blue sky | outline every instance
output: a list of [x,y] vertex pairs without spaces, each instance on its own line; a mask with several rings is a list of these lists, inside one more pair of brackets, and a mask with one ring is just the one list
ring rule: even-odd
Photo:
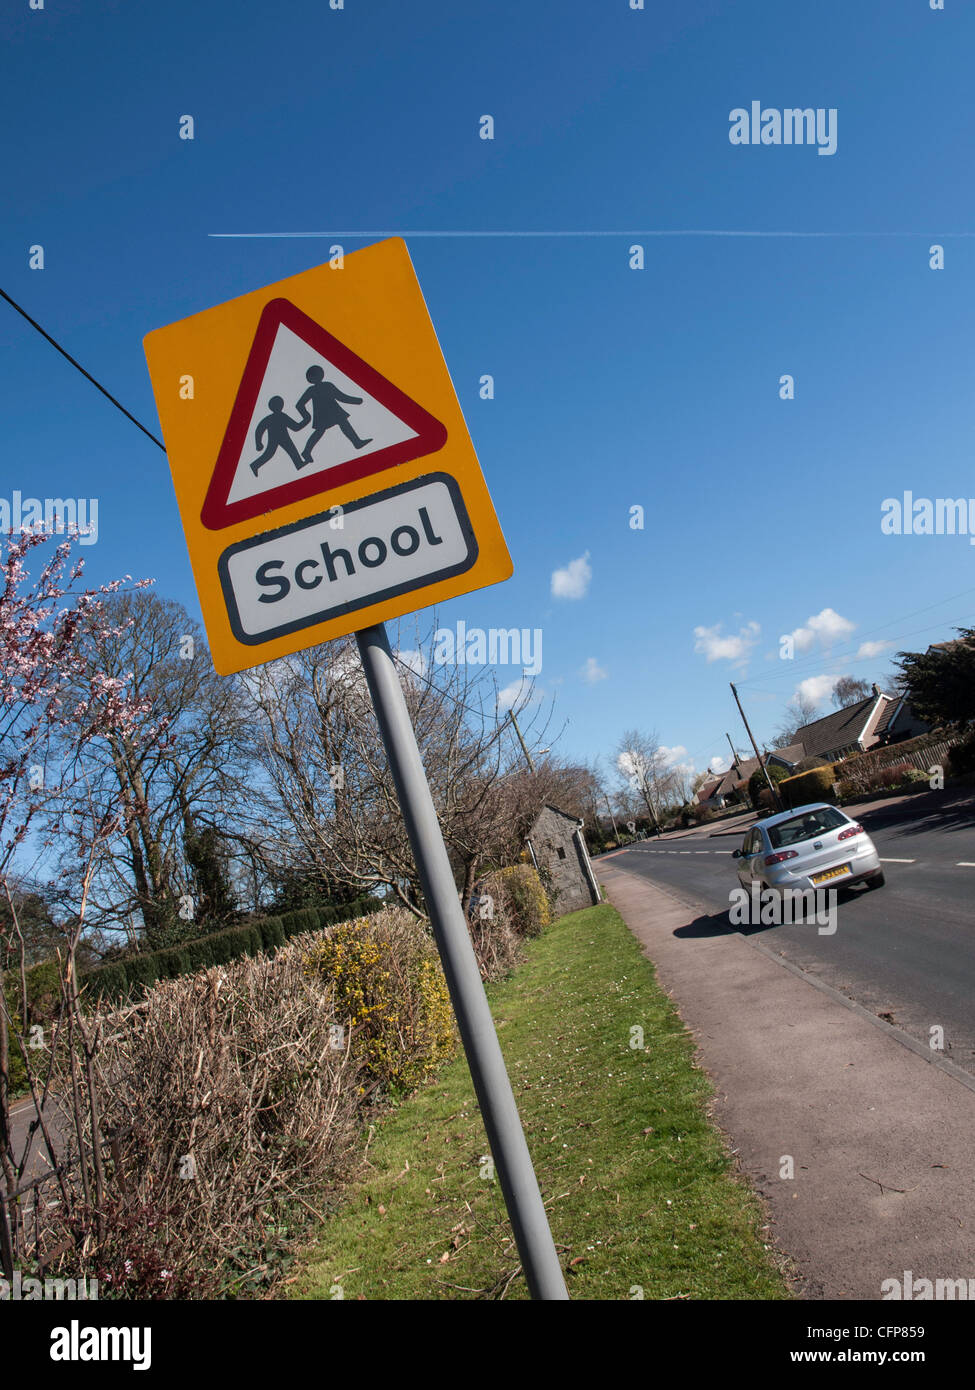
[[[625,0],[496,0],[490,7],[404,0],[295,0],[275,7],[242,0],[183,8],[109,0],[19,0],[4,11],[2,284],[155,433],[158,425],[141,343],[148,330],[323,261],[333,240],[352,250],[391,233],[405,236],[516,565],[511,581],[444,606],[441,623],[543,629],[542,693],[555,696],[566,756],[609,755],[625,727],[652,729],[701,769],[745,738],[727,684],[736,679],[760,740],[771,734],[800,681],[849,672],[873,681],[890,668],[889,651],[942,639],[975,610],[975,550],[964,536],[881,535],[881,501],[890,496],[973,496],[975,228],[971,75],[975,12],[957,0],[935,13],[926,0],[825,0],[803,7],[756,0],[652,0],[635,12]],[[9,308],[0,304],[6,438],[0,495],[98,497],[99,542],[85,549],[90,579],[153,575],[159,592],[199,612],[166,459]],[[768,108],[837,108],[837,148],[731,145],[728,113],[755,100]],[[553,575],[585,557],[586,582],[553,597]],[[794,662],[779,660],[779,636],[802,629]],[[312,237],[224,239],[225,232],[310,232]],[[45,269],[28,269],[28,247],[44,245]],[[929,269],[928,247],[945,246],[945,270]],[[177,138],[182,114],[194,115],[195,140]],[[631,244],[645,246],[645,270],[629,269]],[[495,377],[495,400],[479,399],[481,375]],[[795,377],[795,400],[779,399],[781,375]],[[478,138],[484,113],[495,117],[494,141]],[[432,236],[433,232],[544,233],[548,235]],[[629,526],[634,505],[645,508],[644,530]],[[726,231],[804,236],[690,235]]]

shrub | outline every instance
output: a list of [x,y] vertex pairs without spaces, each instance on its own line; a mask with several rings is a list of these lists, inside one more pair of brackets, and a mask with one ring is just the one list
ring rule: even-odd
[[908,786],[924,784],[929,784],[930,779],[927,773],[910,765],[904,774],[901,780],[903,784]]
[[[268,1279],[293,1237],[287,1231],[302,1193],[318,1204],[324,1186],[352,1173],[362,1118],[364,1071],[349,1048],[336,1048],[332,1031],[336,1016],[329,983],[306,976],[303,945],[295,944],[270,957],[244,958],[226,966],[157,983],[137,1007],[100,1013],[102,1045],[93,1062],[105,1134],[116,1132],[118,1172],[126,1188],[108,1187],[101,1240],[91,1211],[54,1202],[46,1211],[51,1245],[61,1245],[66,1235],[84,1236],[84,1244],[69,1239],[62,1263],[66,1273],[103,1276],[108,1296],[150,1298],[217,1296],[242,1279]],[[53,1091],[66,1106],[70,1091],[67,1048],[57,1050]],[[57,1122],[70,1159],[78,1150],[73,1127],[64,1113]]]
[[286,938],[283,923],[279,917],[269,917],[259,920],[254,924],[260,934],[263,948],[267,953],[271,953],[279,947],[285,944]]
[[[181,1213],[177,1206],[160,1206],[154,1199],[140,1200],[119,1192],[107,1199],[99,1214],[92,1206],[81,1206],[65,1220],[74,1242],[85,1249],[87,1279],[97,1281],[99,1298],[132,1301],[206,1299],[216,1298],[219,1288],[219,1270],[194,1268],[180,1260],[181,1248],[177,1222]],[[99,1215],[103,1234],[98,1239]]]
[[[769,789],[764,770],[758,766],[749,777],[747,785],[747,794],[753,806],[761,807],[761,792],[769,793]],[[774,787],[789,777],[787,769],[776,763],[769,762],[764,766]],[[774,807],[774,799],[768,803]]]
[[[262,951],[272,953],[283,946],[289,937],[320,930],[322,926],[376,909],[375,899],[364,899],[321,912],[314,908],[297,909],[280,917],[273,916],[224,928],[162,949],[127,956],[84,973],[81,980],[90,998],[121,999],[133,990],[144,990],[160,979],[167,979],[228,963],[244,955],[255,955]],[[59,996],[56,967],[52,961],[28,971],[29,988],[40,998],[44,991],[55,991],[55,1001]]]
[[834,778],[834,765],[828,764],[781,780],[778,789],[788,807],[793,808],[809,803],[820,802],[832,802],[836,799],[832,789]]
[[860,781],[862,786],[869,792],[881,792],[894,788],[899,780],[899,774],[892,766],[885,766],[862,775]]
[[493,893],[499,910],[516,933],[524,937],[537,936],[550,923],[551,915],[549,901],[537,872],[531,865],[515,865],[495,871],[487,880],[488,891]]
[[483,916],[478,908],[468,917],[468,928],[482,978],[486,982],[501,979],[511,971],[520,958],[520,941],[507,918],[502,914]]
[[893,787],[897,786],[909,778],[907,776],[915,770],[912,764],[905,762],[888,765],[883,769],[887,781],[887,785]]
[[158,967],[159,978],[175,978],[185,973],[189,967],[186,953],[177,949],[169,949],[155,953]]
[[313,908],[299,908],[283,914],[280,919],[285,937],[289,939],[293,936],[320,929],[322,924],[318,910]]
[[137,986],[148,987],[156,983],[159,978],[158,954],[151,952],[131,957],[125,961],[124,965],[128,983]]
[[947,758],[949,774],[953,776],[965,776],[975,773],[975,731],[971,731],[963,740],[952,747]]
[[304,952],[303,963],[306,976],[319,981],[333,992],[333,1017],[349,1025],[353,1055],[362,1063],[371,1085],[400,1094],[414,1089],[440,1065],[453,1050],[453,1025],[449,997],[435,947],[415,918],[403,909],[389,909],[371,917],[335,925]]

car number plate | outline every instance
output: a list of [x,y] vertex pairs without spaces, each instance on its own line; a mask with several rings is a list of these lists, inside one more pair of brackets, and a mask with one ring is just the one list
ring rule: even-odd
[[810,876],[813,883],[817,884],[830,879],[845,875],[850,872],[850,866],[848,863],[841,866],[816,874]]

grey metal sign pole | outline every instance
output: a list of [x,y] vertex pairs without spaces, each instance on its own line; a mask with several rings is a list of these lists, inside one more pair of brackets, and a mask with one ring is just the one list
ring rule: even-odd
[[459,1028],[529,1290],[535,1300],[568,1300],[568,1295],[475,956],[412,725],[383,623],[356,632],[359,652],[389,761]]

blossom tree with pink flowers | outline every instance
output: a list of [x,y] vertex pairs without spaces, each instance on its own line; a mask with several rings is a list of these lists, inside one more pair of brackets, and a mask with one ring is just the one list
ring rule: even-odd
[[[85,752],[118,730],[150,741],[165,738],[164,724],[153,724],[145,704],[129,697],[126,679],[94,671],[82,692],[76,687],[82,634],[104,619],[104,599],[126,587],[144,588],[151,580],[132,582],[129,576],[95,588],[82,586],[84,561],[72,558],[73,539],[66,539],[44,556],[48,535],[29,531],[0,536],[0,891],[8,907],[0,935],[0,1192],[0,1261],[8,1278],[14,1255],[9,1215],[31,1144],[19,1156],[14,1150],[10,1120],[13,1048],[21,1059],[36,1111],[31,1130],[40,1129],[56,1172],[60,1163],[43,1109],[50,1077],[38,1078],[36,1059],[51,1056],[60,1031],[70,1050],[73,1111],[85,1200],[98,1208],[104,1187],[97,1101],[91,1081],[91,1059],[97,1042],[80,1006],[75,957],[84,928],[87,889],[98,861],[130,811],[96,805],[89,792]],[[15,863],[27,854],[40,859],[56,844],[80,862],[82,891],[57,953],[61,1001],[49,1048],[28,1046],[28,999],[24,939],[11,886]],[[59,1173],[64,1200],[69,1193]]]

